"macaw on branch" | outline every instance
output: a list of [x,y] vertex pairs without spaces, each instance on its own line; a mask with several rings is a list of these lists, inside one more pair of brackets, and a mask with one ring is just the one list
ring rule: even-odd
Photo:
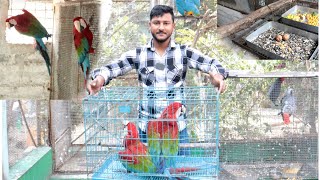
[[158,173],[163,173],[166,168],[175,166],[175,158],[178,154],[179,146],[179,131],[178,127],[177,118],[183,113],[185,113],[185,106],[178,102],[174,102],[165,108],[161,115],[158,119],[154,120],[149,120],[147,128],[148,151],[152,158],[153,163],[157,166]]
[[296,100],[293,94],[293,90],[292,88],[288,88],[284,96],[281,101],[282,108],[281,109],[281,113],[280,111],[279,115],[282,115],[283,120],[286,125],[290,123],[290,117],[296,110]]
[[75,48],[77,52],[78,58],[78,62],[84,74],[84,86],[86,86],[87,76],[88,73],[90,68],[90,60],[89,53],[94,53],[94,49],[92,48],[93,34],[89,28],[90,27],[85,20],[81,17],[77,17],[73,19],[74,26],[73,30],[74,38],[74,42]]
[[176,0],[176,6],[179,13],[183,16],[199,16],[200,14],[199,8],[200,6],[200,0]]
[[20,14],[16,16],[12,16],[12,17],[6,19],[6,24],[8,28],[15,27],[16,30],[20,33],[24,35],[34,37],[36,41],[36,49],[39,50],[46,63],[47,68],[50,76],[51,72],[51,67],[49,55],[48,55],[46,46],[42,40],[42,38],[47,38],[51,37],[51,36],[43,26],[31,13],[24,9],[22,11],[25,13],[21,14]]
[[271,101],[272,101],[275,106],[278,106],[277,100],[278,100],[280,94],[281,88],[281,86],[284,80],[283,76],[282,78],[277,78],[275,82],[271,85],[268,92],[268,96]]

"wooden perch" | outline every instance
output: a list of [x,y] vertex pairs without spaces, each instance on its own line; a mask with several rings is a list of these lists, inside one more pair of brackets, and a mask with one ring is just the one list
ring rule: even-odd
[[280,0],[273,3],[263,7],[251,13],[244,18],[241,19],[235,22],[222,26],[217,28],[217,33],[221,39],[222,38],[223,38],[242,30],[247,28],[253,24],[259,19],[260,19],[273,12],[281,8],[286,6],[291,3],[295,2],[297,0]]
[[19,105],[23,120],[24,120],[26,126],[30,137],[35,147],[37,147],[37,145],[32,134],[28,124],[26,120],[25,114],[23,109],[22,106],[21,100],[18,100]]

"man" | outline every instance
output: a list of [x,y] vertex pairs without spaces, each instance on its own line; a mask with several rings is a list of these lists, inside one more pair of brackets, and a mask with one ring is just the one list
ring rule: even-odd
[[[113,78],[123,75],[133,69],[136,69],[140,85],[145,88],[163,89],[163,88],[167,89],[170,94],[174,94],[175,98],[182,97],[180,92],[173,92],[169,89],[176,87],[183,87],[188,67],[191,68],[197,69],[210,75],[211,82],[218,90],[221,94],[225,91],[226,87],[224,80],[227,76],[227,73],[218,61],[208,57],[196,50],[182,45],[175,44],[175,43],[171,36],[175,28],[173,9],[171,7],[163,5],[155,5],[151,11],[150,16],[149,28],[153,37],[148,44],[144,47],[129,51],[123,54],[118,61],[119,62],[109,64],[99,69],[95,69],[92,73],[92,78],[93,80],[87,87],[89,94],[96,94],[103,86],[108,84]],[[154,99],[149,99],[148,101],[140,104],[139,117],[141,119],[141,123],[139,123],[139,135],[145,143],[146,133],[146,127],[148,119],[155,119],[159,117],[163,108],[161,104]],[[188,142],[188,137],[185,120],[179,122],[180,142]],[[168,96],[161,98],[168,100],[169,102]],[[148,91],[147,95],[152,92],[154,91]]]

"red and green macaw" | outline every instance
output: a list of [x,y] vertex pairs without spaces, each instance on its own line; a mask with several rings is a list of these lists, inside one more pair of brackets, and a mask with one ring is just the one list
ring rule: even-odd
[[167,106],[164,110],[159,118],[155,120],[150,120],[147,127],[148,149],[148,153],[152,156],[152,160],[157,167],[158,172],[161,173],[167,168],[175,167],[175,158],[178,154],[179,146],[179,131],[178,127],[177,118],[183,113],[185,113],[185,106],[178,102],[174,102]]
[[179,13],[183,16],[199,16],[200,14],[200,12],[198,8],[200,7],[200,0],[176,0],[176,6]]
[[146,146],[141,142],[139,138],[139,134],[136,127],[134,123],[130,122],[127,125],[128,134],[125,136],[124,143],[125,150],[119,152],[119,159],[120,159],[122,163],[129,172],[142,173],[152,173],[156,172],[156,167],[153,163],[150,156],[148,155],[148,151],[147,146]]
[[89,28],[90,27],[85,20],[81,17],[77,17],[73,19],[74,26],[73,30],[74,38],[74,42],[75,48],[77,52],[78,58],[78,62],[81,67],[84,74],[84,86],[86,86],[87,76],[88,73],[90,68],[90,60],[89,53],[94,53],[94,49],[92,48],[93,34]]
[[35,38],[36,42],[36,49],[39,50],[46,63],[47,68],[50,76],[51,72],[51,67],[49,55],[48,55],[46,46],[42,40],[43,37],[47,38],[51,37],[51,36],[44,27],[31,13],[24,9],[22,11],[25,13],[21,14],[20,14],[16,16],[12,16],[12,17],[6,19],[6,24],[8,28],[15,27],[16,30],[20,33],[24,35],[30,36]]
[[[128,132],[124,139],[124,145],[125,149],[122,151],[118,151],[120,161],[121,161],[124,166],[129,172],[142,173],[154,173],[159,172],[159,171],[152,161],[151,158],[150,154],[148,152],[148,147],[143,144],[140,140],[139,138],[139,134],[137,128],[134,123],[130,122],[126,125]],[[165,175],[169,176],[173,174],[177,174],[199,170],[201,168],[195,167],[187,167],[173,168],[169,167],[164,170]]]
[[[139,138],[139,134],[136,127],[134,123],[128,121],[127,127],[128,133],[124,139],[124,145],[125,149],[118,152],[120,160],[128,172],[141,173],[159,173],[159,170],[152,161],[151,156],[148,152],[148,147],[141,142]],[[169,167],[164,169],[161,173],[169,177],[171,176],[188,172],[197,171],[203,168],[198,167],[183,167],[175,168]],[[184,175],[177,177],[172,177],[171,179],[184,179]],[[207,166],[204,168],[208,168]]]

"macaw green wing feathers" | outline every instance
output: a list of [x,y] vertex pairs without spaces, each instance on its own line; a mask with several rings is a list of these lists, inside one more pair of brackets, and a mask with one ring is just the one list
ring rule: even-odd
[[50,59],[48,54],[47,49],[43,41],[42,42],[42,38],[47,37],[45,38],[51,37],[51,36],[40,22],[31,13],[24,9],[22,10],[24,14],[20,14],[16,16],[13,16],[7,19],[6,20],[7,25],[9,28],[14,27],[20,33],[24,35],[34,37],[36,41],[36,48],[44,59],[45,60],[49,75],[51,74],[51,72],[50,67],[51,69]]
[[83,72],[84,76],[84,86],[86,89],[86,85],[87,75],[89,71],[90,67],[90,53],[94,53],[94,49],[92,48],[93,34],[90,30],[88,25],[85,20],[81,17],[77,17],[73,19],[74,25],[73,31],[74,37],[74,44],[77,52],[78,58],[78,62]]
[[125,150],[119,152],[119,158],[123,165],[129,172],[142,173],[152,173],[156,172],[156,167],[152,161],[151,158],[148,153],[147,147],[140,141],[138,132],[136,126],[131,122],[130,121],[127,125],[128,133],[129,134],[125,136],[124,142]]

